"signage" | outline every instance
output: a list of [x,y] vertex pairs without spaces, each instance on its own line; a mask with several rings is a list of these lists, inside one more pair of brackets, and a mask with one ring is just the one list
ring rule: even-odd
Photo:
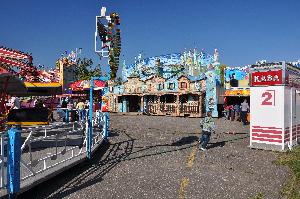
[[264,106],[275,106],[275,90],[266,90],[266,91],[262,93],[261,98],[261,102],[262,100],[261,105]]
[[278,70],[274,71],[270,71],[258,72],[254,72],[252,73],[251,82],[252,86],[264,86],[279,85],[283,84],[282,77],[282,70]]
[[242,89],[244,90],[226,90],[225,92],[225,96],[250,96],[250,90],[246,90]]

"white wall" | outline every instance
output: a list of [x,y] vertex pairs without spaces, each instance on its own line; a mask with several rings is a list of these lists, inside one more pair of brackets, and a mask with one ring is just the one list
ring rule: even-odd
[[300,89],[297,89],[297,90],[299,93],[294,94],[296,95],[296,110],[295,108],[296,113],[296,117],[295,121],[296,119],[297,129],[297,138],[296,140],[299,144],[300,139]]
[[250,126],[250,135],[251,133],[250,145],[251,147],[253,142],[266,144],[271,145],[282,145],[282,141],[284,124],[284,96],[284,86],[270,86],[268,87],[251,87],[250,90],[251,95],[250,106],[251,121]]
[[297,126],[299,129],[300,125],[300,98],[299,94],[296,94],[296,89],[292,87],[286,87],[285,90],[285,126],[286,130],[285,131],[285,135],[286,139],[285,140],[290,149],[294,146],[297,145],[297,138],[299,135],[299,130],[297,130]]

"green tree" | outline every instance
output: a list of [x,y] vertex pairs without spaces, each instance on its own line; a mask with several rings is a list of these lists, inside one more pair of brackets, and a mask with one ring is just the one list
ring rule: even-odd
[[120,77],[118,77],[115,82],[115,85],[122,85],[122,78]]
[[220,76],[221,86],[224,86],[225,82],[224,83],[225,79],[225,71],[226,65],[224,64],[223,63],[220,67]]
[[98,66],[94,68],[91,66],[93,65],[93,61],[90,59],[86,58],[80,59],[80,57],[77,61],[77,65],[75,71],[77,81],[78,80],[90,80],[92,76],[93,77],[98,77],[102,75],[102,71],[101,70],[100,65],[96,65]]

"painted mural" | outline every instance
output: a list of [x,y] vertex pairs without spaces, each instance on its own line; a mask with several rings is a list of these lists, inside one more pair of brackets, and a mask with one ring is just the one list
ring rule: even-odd
[[246,88],[244,87],[249,87],[249,72],[250,66],[246,66],[244,67],[227,67],[226,66],[224,76],[225,74],[225,83],[224,85],[226,90],[228,90],[236,87],[240,87]]

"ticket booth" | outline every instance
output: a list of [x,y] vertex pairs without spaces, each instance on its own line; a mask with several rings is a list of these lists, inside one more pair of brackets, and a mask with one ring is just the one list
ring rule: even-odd
[[251,114],[250,131],[250,147],[269,150],[284,151],[290,149],[299,144],[300,138],[300,73],[300,69],[290,64],[283,62],[279,62],[275,63],[266,63],[258,65],[252,65],[250,70],[251,78],[251,86],[250,90],[251,94],[250,109]]

